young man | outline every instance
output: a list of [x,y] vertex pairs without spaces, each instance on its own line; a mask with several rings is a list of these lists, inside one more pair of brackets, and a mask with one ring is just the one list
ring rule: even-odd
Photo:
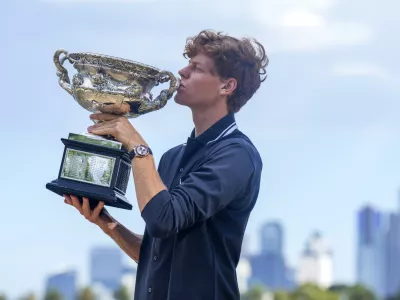
[[251,98],[265,78],[268,59],[261,44],[247,39],[239,39],[209,31],[203,31],[196,36],[187,40],[184,55],[190,59],[189,64],[179,71],[181,85],[175,97],[176,102],[191,108],[194,128],[186,143],[173,148],[162,155],[157,171],[149,146],[126,118],[105,114],[94,114],[90,118],[105,121],[87,128],[90,133],[101,135],[112,135],[136,155],[132,159],[133,174],[138,205],[146,226],[143,237],[131,232],[107,213],[102,202],[93,210],[89,209],[88,199],[83,199],[83,204],[74,196],[65,195],[65,202],[76,207],[88,220],[96,224],[120,246],[138,264],[135,300],[153,299],[158,300],[234,300],[240,298],[236,275],[236,268],[240,256],[242,241],[248,220],[259,193],[262,161],[257,150],[246,135],[238,129],[234,115]]

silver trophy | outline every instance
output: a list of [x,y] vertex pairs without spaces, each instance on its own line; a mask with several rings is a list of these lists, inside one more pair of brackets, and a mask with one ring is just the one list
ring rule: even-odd
[[[179,86],[180,82],[171,72],[160,70],[151,66],[129,60],[99,54],[87,53],[70,53],[61,49],[56,51],[53,58],[56,67],[60,86],[65,90],[85,109],[94,113],[99,112],[116,114],[130,118],[135,118],[147,113],[163,108]],[[128,153],[119,142],[110,137],[100,137],[86,133],[82,134],[70,133],[67,139],[61,139],[65,146],[62,161],[57,179],[46,184],[46,188],[60,195],[71,194],[89,198],[91,207],[95,206],[99,201],[104,201],[105,205],[128,209],[132,209],[132,205],[125,196],[131,172],[131,166]],[[154,98],[151,91],[155,86],[169,81],[169,88],[162,90],[158,96]],[[65,61],[70,62],[77,71],[70,80],[67,69],[63,65]]]

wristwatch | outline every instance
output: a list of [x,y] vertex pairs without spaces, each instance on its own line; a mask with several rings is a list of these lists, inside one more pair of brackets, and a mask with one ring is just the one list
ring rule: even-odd
[[147,156],[151,154],[151,155],[153,154],[150,148],[147,146],[140,144],[138,146],[137,144],[129,154],[130,160],[131,160],[135,157],[137,157],[141,158]]

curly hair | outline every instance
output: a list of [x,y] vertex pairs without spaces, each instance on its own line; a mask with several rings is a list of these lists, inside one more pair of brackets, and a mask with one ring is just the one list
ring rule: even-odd
[[209,30],[204,30],[194,37],[189,37],[186,42],[185,49],[183,54],[185,58],[191,58],[195,56],[199,53],[204,53],[213,59],[218,76],[225,79],[234,77],[237,81],[237,86],[233,94],[228,97],[227,103],[228,111],[232,113],[238,112],[254,94],[258,89],[267,76],[266,68],[269,62],[264,48],[256,39],[244,38],[238,39],[224,34],[220,32],[216,32]]

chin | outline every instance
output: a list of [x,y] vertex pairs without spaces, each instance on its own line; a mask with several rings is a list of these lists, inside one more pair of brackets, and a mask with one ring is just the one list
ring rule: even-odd
[[174,97],[174,101],[178,104],[183,105],[187,105],[186,101],[184,100],[186,100],[184,96],[178,92]]

